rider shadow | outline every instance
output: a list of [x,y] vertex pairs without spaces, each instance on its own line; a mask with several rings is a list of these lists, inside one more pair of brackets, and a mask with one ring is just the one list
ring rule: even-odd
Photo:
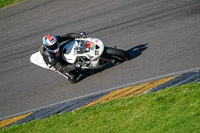
[[[144,44],[141,44],[134,47],[126,51],[130,54],[130,57],[131,55],[130,60],[131,60],[141,55],[143,51],[145,51],[147,48],[148,43]],[[117,64],[110,63],[106,65],[101,68],[100,68],[86,72],[86,73],[80,76],[77,82],[81,81],[81,80],[85,79],[85,78],[97,73],[101,72],[105,70],[115,66],[119,64]]]

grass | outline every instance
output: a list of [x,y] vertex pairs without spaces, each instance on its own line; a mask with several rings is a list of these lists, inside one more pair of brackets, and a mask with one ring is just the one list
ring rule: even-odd
[[100,104],[86,108],[84,108],[71,112],[64,114],[54,115],[50,117],[45,119],[32,121],[24,124],[11,126],[11,127],[0,130],[0,133],[56,133],[81,133],[118,133],[199,133],[200,129],[200,83],[190,84],[166,89],[158,92],[120,99],[111,101],[106,103]]
[[0,8],[4,8],[13,4],[15,4],[24,0],[0,0]]

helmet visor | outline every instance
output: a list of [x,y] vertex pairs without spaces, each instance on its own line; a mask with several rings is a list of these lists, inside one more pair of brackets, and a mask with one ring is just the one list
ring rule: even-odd
[[55,44],[51,46],[47,46],[48,49],[51,50],[55,50],[59,48],[59,43],[57,41]]

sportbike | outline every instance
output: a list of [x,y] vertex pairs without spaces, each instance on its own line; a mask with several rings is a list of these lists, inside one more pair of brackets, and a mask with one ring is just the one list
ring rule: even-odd
[[[77,38],[73,41],[67,42],[61,45],[62,55],[63,61],[69,63],[74,64],[74,65],[76,69],[72,72],[70,73],[75,73],[79,75],[102,67],[107,64],[111,63],[113,64],[117,64],[121,63],[130,59],[130,54],[126,51],[119,49],[105,46],[101,40],[97,38],[87,37],[89,38]],[[62,75],[66,78],[68,79],[69,78],[58,71],[56,71],[54,67],[51,66],[46,64],[40,51],[37,52],[31,55],[30,60],[33,64],[37,65],[43,68],[52,70]]]

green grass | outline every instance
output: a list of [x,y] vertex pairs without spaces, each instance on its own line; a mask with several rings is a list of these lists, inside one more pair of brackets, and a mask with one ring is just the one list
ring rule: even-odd
[[0,8],[3,8],[16,3],[19,2],[24,1],[22,0],[0,0]]
[[86,108],[80,109],[75,111],[60,115],[54,115],[50,117],[45,119],[32,121],[24,124],[11,126],[11,127],[0,130],[0,133],[64,133],[121,133],[177,133],[200,133],[200,83],[195,83],[166,89],[158,92],[120,99],[97,105]]

